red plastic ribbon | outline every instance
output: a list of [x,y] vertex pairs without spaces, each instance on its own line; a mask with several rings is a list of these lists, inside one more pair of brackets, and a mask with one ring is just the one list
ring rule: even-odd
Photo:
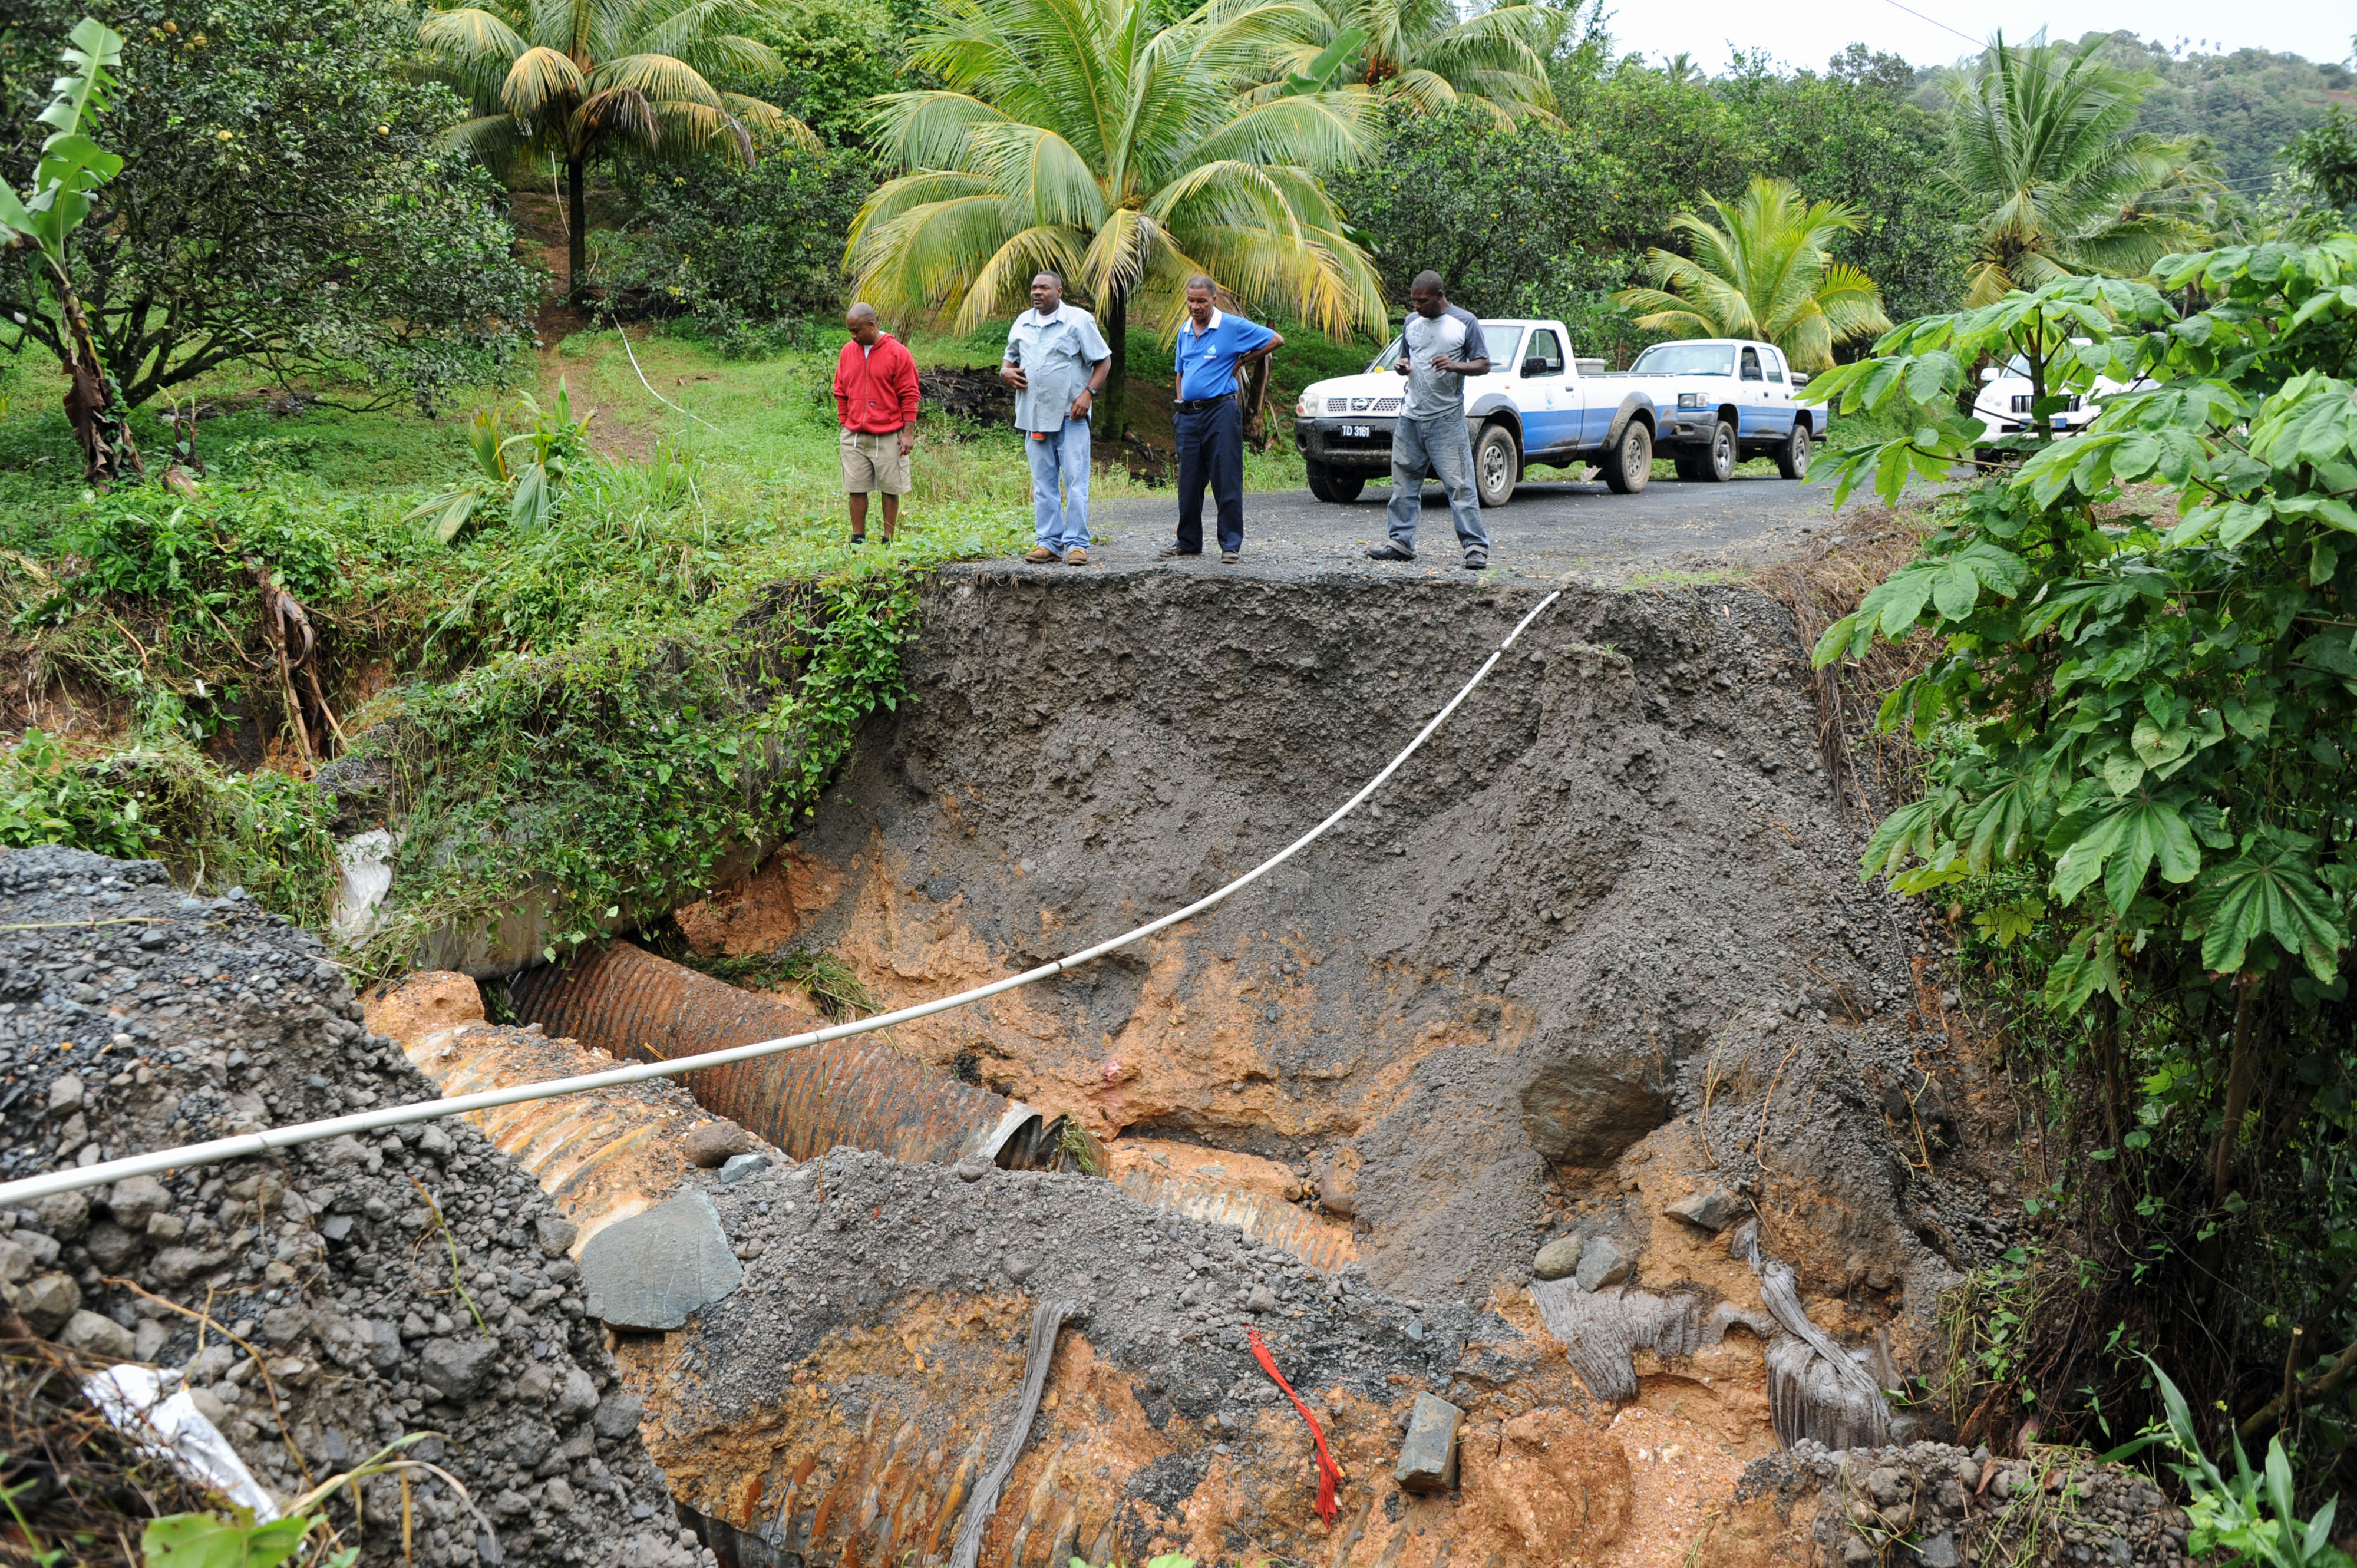
[[1315,1511],[1330,1527],[1340,1512],[1335,1487],[1342,1474],[1329,1455],[1322,1430],[1313,1414],[1278,1370],[1256,1327],[1248,1331],[1249,1345],[1260,1366],[1287,1396],[1310,1429],[1315,1444],[1319,1469],[1319,1487]]

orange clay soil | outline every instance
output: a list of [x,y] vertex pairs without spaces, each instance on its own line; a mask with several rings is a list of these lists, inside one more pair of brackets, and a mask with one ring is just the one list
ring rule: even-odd
[[[1479,1021],[1484,1008],[1469,995],[1458,1018],[1411,1025],[1399,1004],[1419,983],[1403,972],[1360,1010],[1375,1022],[1345,1057],[1293,1075],[1318,1087],[1315,1098],[1287,1095],[1275,1058],[1295,1032],[1311,1029],[1313,996],[1305,978],[1240,979],[1233,957],[1215,958],[1190,975],[1190,937],[1182,930],[1150,939],[1135,950],[1149,968],[1135,1013],[1115,1034],[1077,1035],[1067,1021],[1036,1007],[1024,991],[894,1029],[899,1048],[943,1068],[967,1054],[978,1058],[984,1077],[1049,1115],[1071,1114],[1102,1138],[1135,1125],[1183,1120],[1194,1127],[1263,1130],[1286,1137],[1348,1136],[1389,1108],[1419,1062],[1437,1049],[1512,1051],[1531,1023],[1525,1011],[1508,1003],[1492,1023]],[[766,952],[790,943],[812,918],[850,892],[858,901],[834,950],[888,1009],[927,1001],[1005,977],[1014,971],[960,918],[960,899],[937,906],[906,885],[907,866],[861,876],[866,859],[888,854],[879,837],[866,854],[837,869],[791,847],[771,858],[756,875],[677,914],[683,930],[701,951]],[[1325,960],[1298,939],[1264,931],[1256,937],[1308,971]],[[1041,911],[1043,938],[1054,934],[1053,912]]]

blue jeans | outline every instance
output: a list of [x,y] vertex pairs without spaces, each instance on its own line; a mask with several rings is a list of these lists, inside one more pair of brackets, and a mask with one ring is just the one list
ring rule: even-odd
[[1037,543],[1061,556],[1088,542],[1088,491],[1091,455],[1090,424],[1088,419],[1068,417],[1060,430],[1039,437],[1025,432],[1025,445],[1032,475]]
[[1202,503],[1207,480],[1215,502],[1219,547],[1224,552],[1239,552],[1243,547],[1242,456],[1241,410],[1231,396],[1200,412],[1178,412],[1175,416],[1178,458],[1178,517],[1176,545],[1184,553],[1200,553],[1202,548]]
[[1388,534],[1392,543],[1413,553],[1422,503],[1423,477],[1427,464],[1444,485],[1458,538],[1464,550],[1487,552],[1490,544],[1480,520],[1478,496],[1473,480],[1473,458],[1469,435],[1463,416],[1452,414],[1431,420],[1399,416],[1392,436],[1393,488],[1388,508]]

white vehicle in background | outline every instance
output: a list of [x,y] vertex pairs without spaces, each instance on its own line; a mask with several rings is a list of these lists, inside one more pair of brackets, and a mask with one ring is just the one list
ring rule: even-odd
[[[1568,356],[1569,334],[1560,320],[1497,319],[1481,321],[1491,370],[1463,385],[1477,493],[1484,508],[1505,504],[1529,465],[1566,469],[1575,479],[1593,466],[1612,491],[1630,494],[1646,487],[1656,450],[1674,458],[1682,479],[1724,481],[1745,457],[1771,455],[1788,478],[1805,477],[1813,438],[1823,435],[1830,411],[1794,401],[1806,376],[1790,372],[1780,350],[1757,340],[1701,340],[1656,345],[1625,372],[1605,372],[1601,361]],[[1296,438],[1314,496],[1330,503],[1353,502],[1369,480],[1389,477],[1392,437],[1403,400],[1403,379],[1395,370],[1401,345],[1396,338],[1361,373],[1315,382],[1304,391],[1296,407]]]
[[[2025,357],[2017,356],[2006,365],[1985,368],[1974,402],[1973,414],[1986,424],[1987,437],[2025,435],[2035,430],[2030,365]],[[2144,390],[2151,383],[2142,377],[2131,384],[2100,375],[2087,392],[2058,392],[2063,404],[2050,414],[2050,424],[2056,438],[2064,438],[2081,432],[2099,416],[2103,402],[2124,392]],[[1983,448],[1983,461],[1993,460],[1995,448]],[[2091,339],[2075,338],[2074,345],[2086,347]]]

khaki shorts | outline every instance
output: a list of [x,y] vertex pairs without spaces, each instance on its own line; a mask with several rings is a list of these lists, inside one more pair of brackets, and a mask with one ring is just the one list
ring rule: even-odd
[[845,493],[858,494],[878,491],[892,495],[905,495],[911,489],[909,456],[899,450],[899,432],[880,434],[843,429],[840,441]]

